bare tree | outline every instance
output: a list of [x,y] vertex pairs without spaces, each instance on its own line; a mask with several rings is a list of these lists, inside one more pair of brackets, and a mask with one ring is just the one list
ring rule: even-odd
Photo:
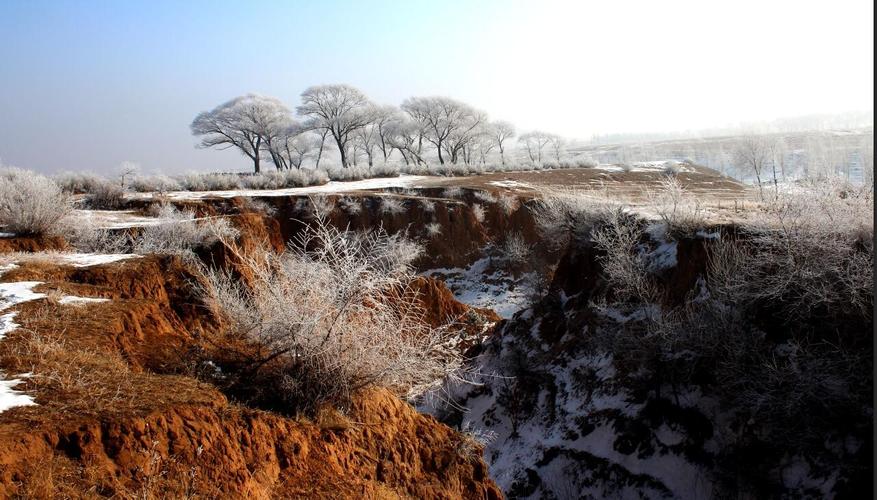
[[761,178],[763,170],[771,155],[771,151],[768,140],[765,136],[753,135],[746,135],[736,144],[735,155],[737,166],[754,173],[758,184],[760,196],[763,200],[763,188]]
[[316,129],[326,130],[334,139],[339,150],[342,166],[346,168],[349,164],[348,156],[349,144],[353,137],[353,133],[371,123],[373,107],[368,98],[359,90],[351,86],[342,84],[311,86],[301,94],[302,104],[297,107],[297,112],[312,119],[309,123]]
[[489,136],[497,147],[500,153],[502,166],[505,166],[505,159],[504,155],[505,149],[505,142],[509,139],[515,136],[516,132],[514,125],[508,122],[502,121],[498,121],[491,123],[488,129]]
[[200,148],[216,147],[220,149],[236,148],[253,161],[255,173],[260,173],[261,153],[266,142],[270,141],[270,137],[278,128],[278,124],[289,118],[290,110],[275,98],[252,94],[248,94],[233,99],[216,107],[212,110],[200,113],[193,121],[190,127],[193,135],[201,137]]
[[402,109],[421,125],[425,133],[423,137],[436,147],[440,164],[444,165],[445,161],[443,153],[448,153],[452,163],[456,163],[458,154],[471,138],[473,132],[478,126],[486,121],[486,115],[459,101],[445,97],[414,97],[405,100],[402,105]]

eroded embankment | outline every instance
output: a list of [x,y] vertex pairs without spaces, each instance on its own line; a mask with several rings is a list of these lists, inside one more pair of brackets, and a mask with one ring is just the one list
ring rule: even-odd
[[[3,282],[42,282],[31,289],[44,296],[14,305],[16,327],[6,332],[0,355],[0,368],[24,381],[15,388],[32,396],[37,405],[17,407],[0,413],[0,496],[49,497],[113,496],[164,497],[245,497],[500,498],[500,494],[487,475],[486,465],[462,435],[415,410],[383,389],[358,395],[346,416],[328,410],[311,419],[286,417],[232,403],[213,386],[199,381],[198,371],[212,368],[199,362],[199,352],[218,348],[210,342],[222,326],[203,309],[193,287],[194,275],[180,258],[147,256],[94,266],[76,267],[56,258],[26,257],[0,277]],[[426,282],[427,296],[441,298],[429,307],[437,316],[466,312],[438,284]],[[245,215],[239,218],[259,230],[242,228],[243,244],[273,235],[267,221]],[[102,298],[108,301],[68,301],[64,297]],[[222,257],[222,251],[215,250],[204,255]]]

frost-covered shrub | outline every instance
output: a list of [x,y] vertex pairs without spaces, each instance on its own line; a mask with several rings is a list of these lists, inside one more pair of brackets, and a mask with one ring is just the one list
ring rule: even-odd
[[442,195],[443,197],[452,199],[456,198],[460,198],[464,194],[464,190],[458,186],[449,187],[444,189]]
[[64,230],[64,237],[77,251],[89,253],[110,254],[128,253],[132,250],[133,241],[126,231],[100,228],[90,216],[71,216]]
[[662,173],[667,176],[675,176],[680,173],[681,169],[680,165],[674,162],[665,162],[662,168]]
[[676,177],[666,177],[660,181],[657,193],[649,193],[650,202],[661,219],[666,225],[669,235],[675,238],[691,236],[705,227],[706,223],[704,210],[699,200],[685,189]]
[[329,179],[333,181],[356,181],[370,178],[370,173],[368,167],[351,166],[346,168],[330,166],[325,168],[325,171]]
[[530,247],[519,232],[510,232],[505,238],[499,248],[500,258],[506,263],[514,266],[526,263],[529,259],[531,254]]
[[407,210],[402,200],[397,198],[388,196],[384,196],[381,200],[380,207],[380,213],[393,215],[403,213]]
[[512,213],[518,208],[519,204],[517,197],[508,194],[502,193],[497,199],[497,203],[500,208],[506,215],[510,215]]
[[282,411],[313,413],[326,404],[345,408],[353,395],[369,387],[384,386],[404,395],[415,395],[436,384],[459,366],[459,355],[441,348],[442,334],[424,323],[415,295],[406,287],[413,277],[412,263],[419,253],[419,245],[381,230],[369,233],[342,232],[320,218],[300,234],[287,253],[279,255],[268,249],[240,257],[253,279],[248,287],[230,273],[217,270],[205,270],[204,300],[229,326],[226,334],[236,343],[245,342],[258,347],[250,358],[233,360],[232,366],[242,366],[241,371],[224,370],[224,378],[216,381],[237,397]]
[[474,197],[484,203],[496,203],[496,196],[488,191],[476,190],[478,191],[474,191]]
[[362,208],[362,201],[358,198],[353,198],[346,196],[341,198],[338,203],[342,210],[351,215],[355,215],[360,213]]
[[485,218],[485,211],[483,207],[479,204],[473,204],[471,208],[475,218],[479,223],[483,223]]
[[120,184],[105,180],[92,186],[90,191],[85,200],[88,207],[93,209],[114,210],[122,208],[125,204],[125,197],[126,191]]
[[442,233],[442,225],[436,222],[432,222],[425,225],[424,228],[427,235],[432,238],[438,236]]
[[573,160],[574,164],[576,168],[592,168],[597,166],[597,162],[592,159],[588,157],[578,157]]
[[730,283],[739,301],[745,303],[770,302],[782,307],[784,313],[793,318],[814,315],[863,313],[871,310],[873,299],[873,217],[873,194],[866,190],[837,190],[827,186],[816,186],[779,194],[775,200],[765,202],[741,228],[741,233],[751,244],[740,250],[734,271],[727,272],[733,279]]
[[71,200],[53,180],[31,171],[11,167],[0,169],[0,227],[2,231],[23,235],[40,235],[61,233],[72,210]]
[[235,174],[190,174],[180,178],[180,183],[185,190],[192,191],[236,190],[241,188],[240,177]]
[[140,175],[133,178],[129,185],[130,189],[136,192],[157,192],[161,193],[165,192],[176,191],[182,189],[180,182],[175,179],[165,175],[160,175],[144,176]]
[[370,167],[369,172],[369,176],[373,178],[382,177],[398,177],[400,174],[400,170],[398,166],[387,164],[383,164]]
[[583,241],[589,239],[591,229],[598,223],[606,219],[611,211],[619,205],[617,200],[610,197],[604,192],[596,190],[544,190],[532,209],[536,225],[542,234],[544,241],[558,247],[562,247],[572,240]]
[[77,194],[81,194],[94,192],[96,186],[99,186],[107,181],[100,176],[92,173],[84,172],[64,172],[54,176],[53,179],[60,188],[67,193]]
[[142,231],[135,239],[133,244],[135,253],[178,254],[187,254],[193,250],[208,247],[222,239],[230,240],[236,238],[238,233],[225,218],[215,217],[196,219],[194,213],[188,210],[180,211],[171,205],[165,205],[159,209],[158,216],[160,223],[144,227]]
[[329,196],[323,195],[317,195],[308,197],[314,214],[315,215],[320,218],[329,216],[335,208],[335,200]]
[[276,207],[263,200],[250,197],[241,197],[242,210],[246,212],[258,212],[270,216],[275,215],[277,210]]
[[420,205],[424,212],[430,213],[434,213],[436,204],[432,200],[425,198],[420,198]]

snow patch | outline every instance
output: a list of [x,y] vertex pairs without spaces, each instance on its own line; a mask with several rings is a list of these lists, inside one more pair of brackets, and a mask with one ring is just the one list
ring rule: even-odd
[[63,305],[72,305],[92,303],[97,303],[108,302],[110,299],[102,298],[83,297],[77,296],[63,296],[58,302]]
[[57,255],[58,259],[65,263],[73,265],[75,267],[88,267],[96,265],[106,264],[128,259],[141,257],[140,255],[134,254],[104,254],[82,253],[66,253]]
[[[303,195],[323,193],[336,193],[365,190],[399,187],[411,187],[430,178],[427,176],[402,175],[391,178],[375,178],[356,181],[331,181],[323,185],[306,187],[269,190],[238,190],[216,191],[181,191],[166,193],[165,197],[175,200],[194,200],[209,197],[229,198],[243,196],[273,197]],[[153,197],[153,193],[136,193],[129,196],[132,198],[149,199]]]
[[25,394],[12,389],[23,381],[19,379],[3,380],[2,378],[4,374],[0,371],[0,413],[14,407],[29,406],[36,404],[31,396]]
[[436,277],[442,280],[457,300],[471,307],[492,309],[502,318],[507,319],[530,304],[533,293],[532,283],[535,277],[531,272],[516,278],[500,270],[490,270],[490,258],[486,257],[475,262],[466,268],[441,268],[424,271],[421,275]]
[[20,282],[0,283],[0,311],[7,309],[17,304],[46,297],[46,294],[34,292],[33,288],[43,283],[39,281],[22,281]]

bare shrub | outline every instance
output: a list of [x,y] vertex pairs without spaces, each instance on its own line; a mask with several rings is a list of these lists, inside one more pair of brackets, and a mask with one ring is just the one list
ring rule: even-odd
[[441,331],[430,328],[424,323],[414,295],[406,285],[413,276],[411,263],[419,254],[421,247],[399,236],[392,236],[381,230],[370,233],[356,233],[339,230],[318,218],[282,256],[268,250],[239,256],[253,276],[250,287],[246,287],[230,273],[216,270],[205,270],[207,281],[203,292],[206,303],[230,325],[229,336],[259,346],[259,355],[249,360],[239,379],[229,381],[240,393],[287,411],[314,412],[325,404],[344,407],[355,392],[373,386],[387,386],[402,394],[413,394],[435,384],[460,363],[457,355],[440,349]]
[[144,227],[142,232],[134,241],[133,248],[136,253],[179,254],[185,255],[194,250],[207,247],[215,243],[220,239],[234,239],[238,233],[225,218],[215,217],[196,219],[194,213],[188,210],[180,211],[171,205],[166,205],[159,209],[158,217],[162,221],[157,224]]
[[471,208],[474,216],[476,220],[480,223],[484,222],[485,218],[485,211],[483,207],[479,204],[473,204]]
[[33,235],[56,234],[62,231],[66,220],[72,212],[72,205],[69,196],[63,193],[57,184],[50,179],[34,172],[15,168],[0,169],[0,224],[4,231],[22,235]]
[[407,210],[404,204],[400,199],[393,197],[387,196],[381,197],[380,210],[381,214],[385,214],[394,215],[403,213]]

